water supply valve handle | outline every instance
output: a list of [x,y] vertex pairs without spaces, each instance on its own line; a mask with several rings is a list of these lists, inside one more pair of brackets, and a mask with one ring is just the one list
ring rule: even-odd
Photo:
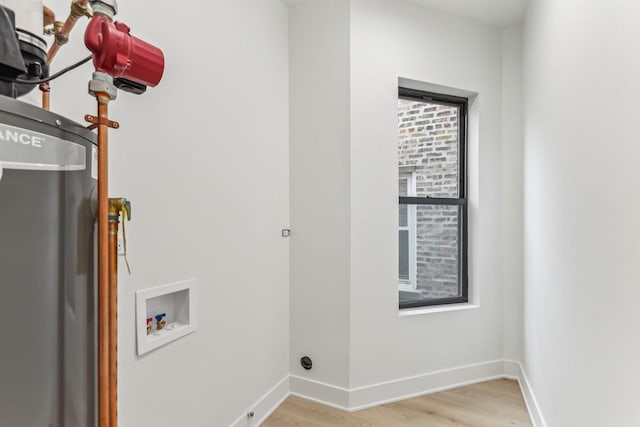
[[132,206],[130,201],[126,199],[122,199],[122,204],[123,216],[124,214],[126,221],[130,221],[132,217],[131,214],[132,210]]
[[125,257],[125,261],[129,275],[131,275],[131,269],[130,265],[128,261],[127,252],[127,246],[126,229],[125,222],[131,220],[131,216],[132,206],[130,201],[124,198],[121,201],[121,209],[123,216],[125,220],[122,222],[123,234],[124,253]]
[[125,198],[109,198],[109,217],[110,221],[118,221],[121,214],[124,220],[122,222],[122,234],[124,250],[124,257],[129,275],[132,275],[127,253],[127,244],[126,229],[125,222],[131,220],[131,216],[132,206],[130,201]]
[[165,328],[166,322],[163,318],[166,316],[166,313],[162,313],[155,316],[156,322],[156,330],[159,331]]

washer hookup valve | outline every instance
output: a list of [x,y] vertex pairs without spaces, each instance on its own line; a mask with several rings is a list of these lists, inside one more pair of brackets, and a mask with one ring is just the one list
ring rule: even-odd
[[164,318],[166,315],[166,313],[162,313],[155,316],[156,322],[156,330],[161,330],[165,328],[166,322],[164,319]]
[[151,323],[153,319],[154,318],[147,318],[146,320],[146,324],[147,334],[150,334],[152,329]]

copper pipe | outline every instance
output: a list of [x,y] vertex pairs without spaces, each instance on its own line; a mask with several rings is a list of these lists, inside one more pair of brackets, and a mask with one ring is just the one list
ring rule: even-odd
[[70,13],[60,30],[55,35],[55,42],[51,47],[47,55],[48,64],[52,62],[62,45],[67,43],[69,35],[73,29],[78,19],[82,16],[87,15],[87,6],[88,0],[75,0],[72,4]]
[[110,349],[110,326],[111,322],[109,276],[109,246],[108,213],[109,206],[108,195],[108,127],[105,123],[108,119],[108,103],[110,99],[106,93],[97,93],[96,97],[98,105],[98,118],[102,119],[98,125],[98,270],[98,373],[99,427],[111,427],[110,420]]
[[55,15],[53,11],[49,8],[45,6],[43,6],[43,27],[46,27],[54,25],[55,19]]
[[40,85],[40,89],[42,93],[42,108],[46,110],[50,110],[50,87],[49,83],[44,83]]
[[[69,35],[73,29],[78,19],[82,16],[89,16],[87,5],[89,0],[73,0],[70,13],[63,25],[58,31],[54,31],[55,42],[50,48],[47,55],[47,63],[50,65],[62,46],[68,42]],[[42,101],[42,108],[49,111],[50,103],[50,87],[48,92],[43,90]],[[45,14],[45,24],[48,17]],[[57,29],[57,24],[53,27]]]
[[118,232],[120,209],[122,199],[110,199],[109,202],[109,301],[109,399],[110,425],[113,427],[117,426],[117,341],[118,333],[117,329],[118,283]]
[[109,398],[110,404],[109,408],[110,416],[110,425],[115,427],[117,424],[117,330],[117,316],[118,260],[117,255],[118,227],[119,221],[110,216],[109,223]]

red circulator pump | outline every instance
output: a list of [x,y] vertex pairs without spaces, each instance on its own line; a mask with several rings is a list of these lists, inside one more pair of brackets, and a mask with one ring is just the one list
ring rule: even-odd
[[88,26],[85,33],[85,45],[93,54],[93,60],[96,70],[108,74],[114,78],[114,83],[119,89],[138,94],[145,92],[147,86],[155,87],[160,81],[163,75],[165,63],[163,52],[158,48],[130,34],[130,28],[122,22],[113,22],[107,17],[100,14],[95,14]]

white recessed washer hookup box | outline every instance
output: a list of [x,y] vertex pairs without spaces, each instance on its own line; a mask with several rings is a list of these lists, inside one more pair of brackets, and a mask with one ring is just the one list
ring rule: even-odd
[[196,327],[196,308],[195,304],[196,286],[195,279],[142,290],[136,292],[136,316],[137,352],[139,356],[169,343],[195,331]]

